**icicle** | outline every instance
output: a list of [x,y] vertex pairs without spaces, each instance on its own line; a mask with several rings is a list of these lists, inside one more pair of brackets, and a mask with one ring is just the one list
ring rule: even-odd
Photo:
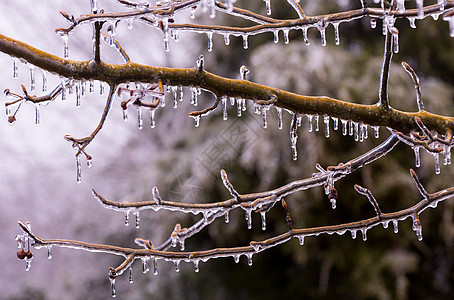
[[396,27],[392,26],[389,30],[392,35],[393,39],[394,51],[394,53],[398,53],[399,51],[399,41],[398,37],[399,33],[398,29]]
[[394,228],[393,230],[396,235],[398,232],[398,221],[396,220],[391,221],[393,222],[393,226]]
[[131,283],[132,285],[133,281],[133,276],[132,267],[129,267],[129,283]]
[[407,18],[409,22],[410,27],[412,28],[416,28],[416,26],[415,22],[416,18],[414,17],[407,17]]
[[293,129],[294,127],[293,125],[293,121],[292,119],[292,123],[290,131],[290,137],[292,154],[292,158],[295,162],[297,159],[297,138],[298,136],[296,132],[296,127],[294,131]]
[[356,239],[356,230],[351,230],[352,239]]
[[322,46],[326,46],[326,40],[325,27],[323,27],[319,26],[318,28],[320,32],[321,40],[321,42]]
[[384,221],[382,224],[384,229],[387,229],[389,224],[389,221]]
[[130,222],[129,224],[129,217],[130,211],[128,210],[125,211],[125,216],[124,220],[125,226],[129,226]]
[[297,121],[297,126],[300,127],[301,127],[302,123],[302,116],[299,114],[298,114],[296,119]]
[[81,83],[81,96],[84,97],[86,96],[86,81],[82,80]]
[[437,0],[437,4],[440,5],[440,11],[444,11],[445,7],[445,0]]
[[76,101],[76,107],[80,107],[81,93],[81,88],[80,81],[77,81],[75,85]]
[[127,19],[128,30],[129,28],[131,30],[133,27],[133,19]]
[[149,258],[145,257],[140,259],[143,261],[142,262],[142,270],[143,274],[146,274],[149,270],[148,262]]
[[262,226],[262,230],[266,230],[266,212],[260,212],[261,216]]
[[30,76],[30,89],[31,91],[35,91],[36,82],[35,79],[35,67],[33,65],[29,64]]
[[234,258],[235,263],[239,263],[240,256],[239,255],[235,255],[233,256]]
[[439,153],[434,153],[433,156],[434,156],[435,164],[435,172],[436,174],[440,174],[440,166],[439,157]]
[[184,86],[178,86],[177,92],[178,94],[178,101],[182,102],[184,98],[183,87]]
[[415,165],[416,167],[420,167],[420,148],[418,147],[414,147],[413,150],[414,150],[415,158]]
[[175,268],[175,272],[177,272],[177,274],[180,270],[180,265],[179,267],[180,261],[181,260],[175,260],[174,263]]
[[143,127],[142,109],[141,106],[138,106],[137,108],[138,124],[138,129],[142,129]]
[[449,146],[444,146],[443,149],[443,164],[446,165],[450,165],[451,163],[451,147]]
[[62,34],[61,36],[63,40],[64,44],[63,53],[64,59],[68,59],[69,55],[68,37],[68,35],[66,34]]
[[52,245],[48,245],[47,248],[47,257],[49,260],[52,259]]
[[414,219],[412,227],[413,231],[414,230],[419,241],[421,241],[423,240],[422,231],[422,226],[420,221],[418,217],[417,219]]
[[104,83],[100,81],[99,84],[99,91],[100,95],[104,95],[104,91],[105,93],[104,88]]
[[109,276],[109,278],[111,285],[111,289],[112,297],[116,297],[116,291],[115,282],[115,278],[110,278]]
[[162,28],[161,28],[163,33],[164,47],[164,48],[167,53],[170,49],[169,48],[169,34],[168,19],[169,18],[165,17],[163,18],[162,19]]
[[287,29],[283,30],[284,38],[284,42],[285,44],[289,44],[289,31],[290,30]]
[[139,211],[137,211],[133,213],[135,216],[136,220],[135,227],[138,229],[140,227],[139,222],[140,224],[140,218]]
[[13,62],[13,78],[16,79],[18,78],[18,58],[14,57],[12,58]]
[[123,120],[126,122],[128,119],[128,113],[127,109],[122,109]]
[[156,111],[155,109],[151,109],[150,112],[150,126],[151,128],[155,128],[156,124],[155,123],[155,111]]
[[242,100],[243,99],[239,98],[235,101],[237,101],[237,116],[240,117],[242,116]]
[[264,106],[261,108],[262,116],[262,122],[263,128],[267,128],[267,121],[266,114],[267,108],[268,107]]
[[248,49],[248,35],[243,35],[243,47],[244,49]]
[[319,115],[315,115],[314,118],[314,129],[315,131],[319,131]]
[[335,40],[335,44],[338,45],[340,44],[339,29],[339,24],[341,23],[332,23],[332,24],[334,28]]
[[307,115],[308,121],[308,131],[311,132],[313,131],[313,116],[311,115]]
[[173,102],[173,107],[176,108],[178,107],[177,89],[177,86],[173,86],[172,88]]
[[405,11],[405,0],[397,0],[397,11],[401,12]]
[[64,77],[60,77],[60,82],[61,80],[60,86],[61,84],[61,89],[62,101],[66,100],[66,79]]
[[304,245],[304,236],[302,235],[298,236],[297,237],[299,241],[299,243],[301,246]]
[[274,43],[278,43],[279,39],[279,30],[275,30],[274,33]]
[[191,99],[191,103],[195,106],[199,105],[198,104],[198,95],[200,94],[195,86],[194,88],[193,86],[192,90]]
[[81,181],[81,167],[80,158],[80,154],[76,154],[76,177],[77,183],[80,183]]
[[208,42],[208,52],[211,52],[213,48],[213,42],[212,40],[213,36],[213,32],[207,32]]
[[357,141],[359,140],[359,123],[357,122],[352,122],[354,127],[353,126],[354,133],[353,131],[354,135],[354,140]]
[[423,1],[425,0],[416,0],[418,13],[418,18],[422,18],[424,17],[423,4],[424,6]]
[[195,116],[193,117],[195,121],[195,127],[199,127],[200,123],[200,115]]
[[377,22],[375,18],[371,18],[370,23],[371,28],[374,29],[376,28]]
[[364,241],[368,240],[367,239],[367,230],[368,229],[365,228],[361,229],[363,242]]
[[282,108],[276,106],[276,108],[275,106],[277,112],[278,118],[278,128],[281,129],[283,128],[282,115]]
[[209,18],[214,19],[216,15],[215,4],[215,0],[210,0],[209,5]]
[[224,215],[225,219],[225,223],[229,223],[229,213],[227,210]]
[[39,108],[39,104],[35,104],[35,124],[38,125],[39,125],[40,121],[40,115]]
[[245,218],[247,222],[247,226],[249,230],[250,229],[252,228],[252,220],[251,211],[250,209],[246,209],[245,212]]
[[370,126],[373,128],[374,132],[374,134],[375,138],[379,138],[379,126]]
[[366,124],[362,124],[363,132],[362,130],[363,136],[363,140],[367,139],[368,137],[368,125]]
[[307,34],[308,28],[307,26],[302,28],[303,36],[304,41],[306,45],[310,45],[310,41],[308,39]]
[[271,15],[271,1],[269,0],[264,0],[266,7],[266,11],[267,15]]
[[252,254],[246,254],[248,261],[248,265],[251,266],[252,266]]
[[228,33],[225,33],[224,35],[224,39],[225,45],[229,45],[230,43],[230,38]]
[[329,138],[330,134],[329,122],[330,118],[329,116],[324,116],[325,130],[325,137],[328,138]]
[[354,123],[351,119],[348,123],[349,123],[349,136],[353,136],[354,132]]
[[333,130],[337,131],[338,129],[339,119],[336,117],[331,117],[333,121]]
[[157,262],[157,260],[154,256],[152,260],[153,266],[153,273],[154,275],[158,275]]
[[94,80],[89,80],[89,92],[91,95],[94,91]]
[[347,135],[348,129],[348,121],[346,120],[341,119],[342,129],[342,133],[345,137]]
[[199,271],[199,260],[195,260],[193,261],[194,265],[194,270],[197,274]]
[[454,37],[454,15],[448,15],[444,17],[443,16],[443,20],[448,21],[449,25],[450,37]]

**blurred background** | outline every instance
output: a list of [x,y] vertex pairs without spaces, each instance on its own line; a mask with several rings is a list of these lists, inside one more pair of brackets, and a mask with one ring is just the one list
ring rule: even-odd
[[[229,104],[228,121],[223,121],[221,108],[202,120],[199,128],[194,128],[194,120],[186,115],[195,108],[189,104],[190,91],[184,87],[184,100],[174,110],[171,94],[166,95],[167,106],[156,111],[156,128],[151,128],[144,109],[144,129],[137,129],[136,108],[129,107],[129,121],[123,123],[120,100],[116,100],[103,129],[86,150],[93,158],[93,167],[88,170],[82,158],[82,183],[76,183],[75,151],[62,137],[67,134],[77,137],[87,136],[97,126],[107,96],[99,96],[99,83],[95,83],[95,93],[83,96],[81,107],[76,108],[74,94],[64,101],[60,97],[40,109],[41,123],[35,127],[34,105],[23,104],[16,116],[16,124],[9,126],[5,116],[0,125],[0,194],[2,206],[0,222],[0,299],[99,299],[111,297],[107,269],[123,262],[119,257],[60,248],[53,248],[53,258],[48,260],[46,250],[35,250],[31,270],[25,273],[25,262],[17,260],[14,236],[20,233],[17,220],[30,221],[34,232],[42,238],[61,238],[131,247],[135,237],[150,238],[156,245],[166,240],[177,222],[187,228],[201,217],[175,212],[142,211],[140,229],[125,226],[123,213],[104,209],[91,195],[92,188],[110,200],[131,202],[150,200],[152,187],[157,186],[165,200],[193,203],[221,201],[230,198],[218,175],[221,168],[226,170],[232,183],[240,193],[261,192],[312,175],[317,162],[325,167],[347,161],[364,153],[386,139],[389,133],[382,128],[378,140],[372,137],[360,143],[335,131],[327,140],[323,131],[308,133],[306,117],[298,133],[298,161],[292,161],[289,136],[290,115],[284,112],[284,129],[278,130],[276,110],[268,111],[268,128],[263,130],[260,116],[254,115],[252,103],[239,119],[236,115],[236,107]],[[454,297],[454,201],[446,201],[420,215],[424,240],[419,242],[408,220],[399,223],[399,235],[380,227],[369,230],[367,243],[348,235],[307,238],[303,247],[295,240],[254,256],[251,268],[243,256],[237,265],[233,259],[216,259],[200,265],[200,273],[195,273],[192,264],[182,263],[180,272],[176,273],[171,263],[159,262],[159,275],[142,274],[139,261],[133,265],[134,283],[129,285],[127,275],[117,278],[117,298],[124,299],[273,299],[279,298],[444,299]],[[230,78],[239,78],[239,67],[244,64],[251,70],[249,77],[252,81],[307,95],[324,95],[357,103],[371,104],[377,101],[379,75],[382,61],[383,41],[380,19],[375,29],[371,29],[369,17],[340,25],[340,46],[335,46],[333,26],[327,26],[327,46],[322,48],[318,29],[309,29],[310,46],[304,43],[301,31],[290,31],[290,44],[284,44],[282,31],[276,45],[270,32],[250,37],[248,50],[243,49],[241,38],[232,37],[228,47],[221,36],[213,35],[214,50],[207,52],[207,35],[181,32],[179,41],[170,40],[170,52],[163,51],[162,32],[136,21],[130,30],[126,22],[118,23],[116,36],[133,61],[150,65],[174,67],[194,67],[197,55],[204,54],[208,71]],[[286,199],[296,228],[345,223],[375,216],[368,200],[354,191],[353,184],[361,184],[372,191],[384,212],[396,211],[414,204],[421,199],[407,171],[414,166],[414,155],[410,148],[398,144],[393,153],[335,183],[339,194],[337,209],[333,210],[321,187],[294,194]],[[400,66],[401,60],[409,63],[420,77],[423,97],[427,111],[452,116],[454,108],[454,39],[449,37],[448,22],[428,18],[416,21],[416,29],[411,28],[407,20],[398,20],[400,52],[394,55],[390,78],[390,102],[394,108],[416,112],[415,92],[411,79]],[[3,0],[1,7],[0,33],[56,55],[63,56],[63,42],[54,29],[69,25],[59,14],[60,9],[76,16],[90,12],[89,1],[61,1]],[[248,245],[251,240],[262,240],[288,231],[283,210],[277,206],[267,214],[267,229],[261,232],[260,215],[253,214],[253,229],[248,231],[243,211],[231,211],[229,225],[220,219],[185,243],[187,251]],[[429,193],[452,186],[453,168],[442,166],[440,175],[435,175],[433,156],[422,153],[422,164],[417,172]],[[19,79],[13,79],[13,59],[1,53],[0,89],[19,92],[21,83],[30,88],[30,72],[27,64],[19,63]],[[79,27],[69,38],[70,59],[89,60],[92,55],[92,28],[88,24]],[[360,1],[324,0],[302,2],[307,16],[360,8]],[[218,13],[214,20],[197,8],[195,23],[247,26],[249,22]],[[297,18],[296,14],[284,0],[271,0],[272,18]],[[109,46],[103,45],[101,55],[105,62],[122,63],[121,57]],[[265,1],[239,1],[238,6],[265,14]],[[107,12],[122,11],[122,7],[114,1],[99,0],[97,4]],[[197,109],[211,106],[214,100],[212,95],[203,91]],[[38,95],[42,95],[42,71],[35,68]],[[49,91],[61,81],[57,76],[47,74]],[[176,17],[175,22],[192,22],[188,11]],[[414,1],[406,1],[408,7],[414,7]],[[10,101],[2,94],[1,101]]]

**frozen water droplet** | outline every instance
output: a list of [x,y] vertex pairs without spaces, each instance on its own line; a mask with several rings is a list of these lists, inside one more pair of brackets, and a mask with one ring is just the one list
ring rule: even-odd
[[127,21],[128,29],[132,29],[133,27],[133,19],[127,19]]
[[330,118],[329,116],[324,116],[325,132],[325,137],[328,138],[329,138],[330,134],[329,122]]
[[278,43],[279,39],[279,30],[275,30],[274,33],[274,43]]
[[191,90],[191,102],[189,102],[195,106],[199,105],[198,104],[198,94],[196,86],[195,88],[194,86]]
[[125,216],[124,220],[125,226],[129,226],[129,216],[130,212],[131,211],[127,210],[124,212]]
[[180,268],[179,263],[180,265],[180,260],[175,260],[174,263],[175,268],[175,272],[179,272],[180,270]]
[[335,38],[335,44],[338,45],[340,44],[339,31],[339,24],[341,23],[332,23],[334,28]]
[[319,115],[315,115],[314,118],[314,127],[315,131],[319,131]]
[[228,116],[227,111],[227,98],[225,97],[221,97],[221,101],[223,109],[223,120],[227,120]]
[[450,165],[451,163],[451,147],[449,146],[444,146],[443,153],[443,161],[444,165]]
[[413,150],[414,150],[415,158],[415,165],[416,167],[420,167],[420,148],[418,147],[414,147]]
[[302,28],[303,36],[304,41],[306,45],[310,45],[310,41],[308,39],[307,35],[308,27],[306,26]]
[[13,78],[16,79],[18,78],[18,60],[19,62],[18,58],[14,57],[12,57],[13,63]]
[[200,117],[198,114],[197,116],[193,116],[193,117],[195,121],[195,127],[199,127],[200,123]]
[[243,35],[243,47],[244,49],[248,49],[248,35]]
[[266,230],[266,216],[265,214],[267,213],[263,212],[260,212],[261,216],[262,226],[262,230]]
[[284,31],[283,29],[284,38],[284,42],[285,44],[289,44],[289,30],[285,29]]
[[423,18],[424,16],[423,5],[423,1],[425,0],[416,0],[417,7],[418,13],[418,18]]
[[137,109],[138,125],[138,129],[142,129],[143,127],[142,109],[141,106],[138,106]]
[[276,108],[275,106],[277,112],[278,118],[278,128],[281,129],[283,128],[282,115],[282,108],[276,106]]
[[227,210],[224,215],[225,217],[225,223],[229,223],[229,213]]
[[298,114],[296,119],[297,121],[297,126],[300,127],[301,127],[302,123],[302,116],[299,114]]
[[389,221],[384,221],[382,224],[384,229],[387,229],[389,224]]
[[445,0],[437,0],[437,4],[440,5],[440,11],[443,11],[445,8]]
[[266,11],[267,15],[271,15],[271,0],[264,0],[266,7]]
[[405,0],[397,0],[397,9],[400,13],[401,12],[405,11]]
[[238,99],[237,100],[237,116],[240,117],[241,117],[242,113],[242,100],[244,100],[240,98]]
[[436,174],[440,174],[440,166],[439,157],[439,153],[434,153],[433,156],[434,156],[435,164],[435,172]]
[[195,18],[195,13],[197,6],[192,6],[190,9],[191,14],[190,18],[193,19]]
[[373,128],[374,132],[374,134],[375,138],[379,138],[379,126],[370,126]]
[[351,230],[352,239],[356,239],[356,230]]
[[48,245],[47,248],[47,257],[49,260],[52,259],[52,245]]
[[77,155],[76,156],[76,177],[77,183],[80,183],[81,181],[81,167],[80,158],[80,154],[79,154]]
[[133,276],[132,267],[130,267],[129,270],[129,283],[131,283],[132,285],[133,281]]
[[193,264],[194,262],[194,270],[197,274],[199,271],[199,260],[194,260]]
[[211,52],[213,48],[213,43],[212,39],[213,37],[213,33],[211,32],[207,32],[208,42],[208,52]]
[[393,222],[394,232],[395,233],[397,234],[398,232],[398,221],[396,220],[391,221]]

